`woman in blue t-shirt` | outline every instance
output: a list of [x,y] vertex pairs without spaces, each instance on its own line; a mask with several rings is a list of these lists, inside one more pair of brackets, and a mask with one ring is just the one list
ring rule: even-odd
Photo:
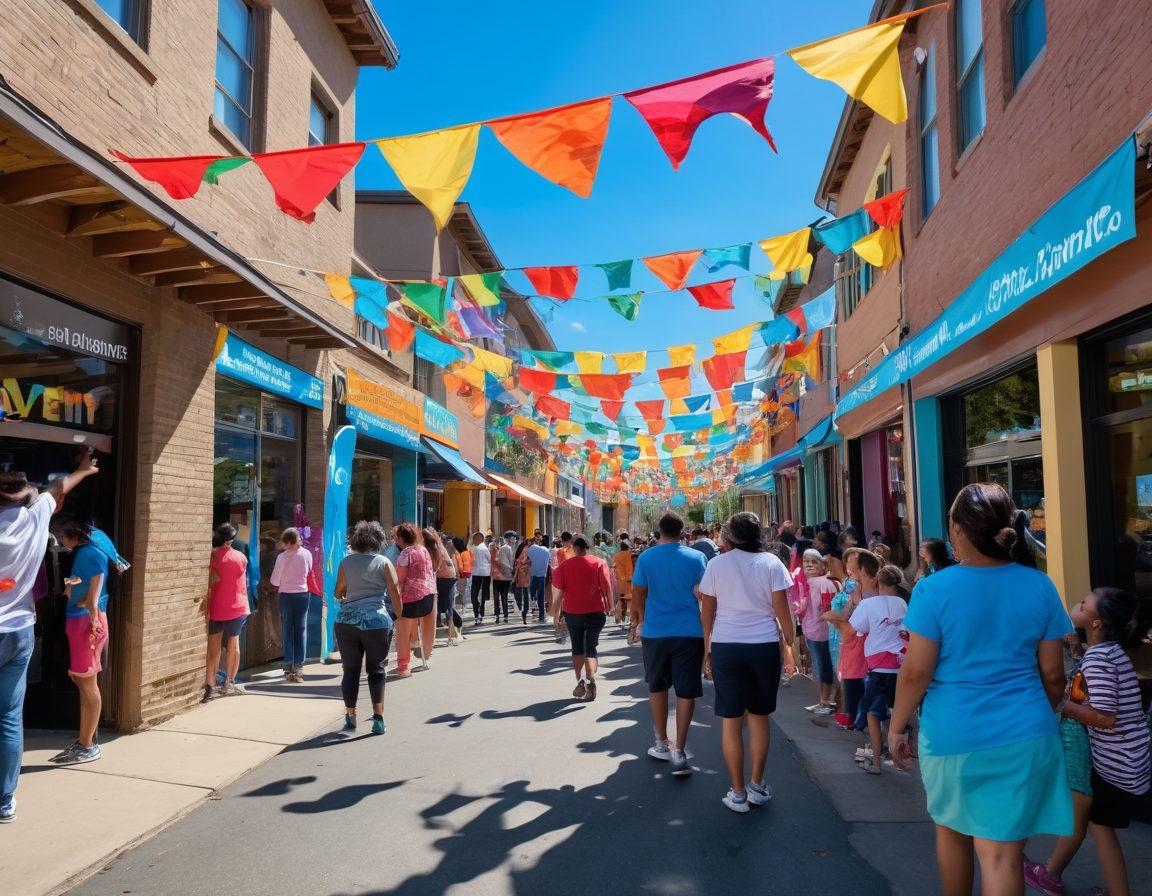
[[1073,817],[1056,712],[1064,690],[1062,639],[1073,628],[1053,583],[1043,574],[1010,561],[1017,534],[1012,527],[1016,507],[1000,485],[982,483],[964,487],[949,512],[949,534],[958,563],[918,582],[904,623],[910,633],[910,644],[900,673],[889,738],[890,751],[899,768],[907,768],[910,755],[906,730],[915,707],[924,700],[919,741],[920,763],[929,812],[936,824],[936,848],[940,875],[946,894],[971,893],[974,873],[973,848],[980,861],[983,893],[1023,892],[1023,841],[1036,834],[1068,835],[1073,829]]

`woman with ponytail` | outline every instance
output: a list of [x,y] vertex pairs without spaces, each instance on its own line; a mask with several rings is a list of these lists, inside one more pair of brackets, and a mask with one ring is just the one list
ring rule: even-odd
[[907,768],[910,755],[906,730],[917,705],[923,700],[919,753],[929,812],[936,824],[936,849],[943,892],[948,896],[972,893],[974,873],[973,850],[980,861],[982,892],[989,895],[1023,892],[1023,844],[1030,835],[1073,833],[1073,814],[1055,708],[1062,702],[1065,683],[1062,638],[1073,629],[1058,592],[1045,574],[1013,562],[1015,506],[1004,488],[981,482],[962,489],[949,512],[949,534],[958,563],[918,582],[904,623],[911,638],[899,676],[889,733],[889,749],[898,767]]

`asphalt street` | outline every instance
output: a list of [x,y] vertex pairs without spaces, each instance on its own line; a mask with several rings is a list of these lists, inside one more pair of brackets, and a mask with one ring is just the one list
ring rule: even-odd
[[690,742],[696,774],[673,779],[666,765],[645,756],[652,739],[638,647],[628,647],[616,628],[603,641],[600,697],[592,704],[573,701],[570,658],[545,629],[514,625],[481,628],[460,647],[435,649],[430,669],[386,686],[387,735],[340,733],[340,705],[331,686],[296,686],[297,698],[322,697],[334,700],[332,729],[286,750],[153,838],[125,854],[71,892],[88,896],[138,894],[325,894],[429,894],[579,894],[611,892],[690,896],[752,885],[757,893],[888,894],[888,884],[849,844],[849,827],[805,773],[787,739],[776,736],[767,776],[776,798],[746,815],[735,815],[719,802],[727,788],[710,691],[699,704]]

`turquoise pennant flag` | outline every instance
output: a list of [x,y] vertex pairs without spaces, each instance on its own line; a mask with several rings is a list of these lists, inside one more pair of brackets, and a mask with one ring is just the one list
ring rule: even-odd
[[751,243],[723,247],[706,249],[703,255],[705,261],[708,265],[707,273],[716,273],[725,266],[733,265],[748,271],[750,264]]
[[630,288],[631,282],[631,274],[633,263],[632,258],[619,261],[599,264],[596,266],[603,270],[606,276],[608,290],[625,289]]

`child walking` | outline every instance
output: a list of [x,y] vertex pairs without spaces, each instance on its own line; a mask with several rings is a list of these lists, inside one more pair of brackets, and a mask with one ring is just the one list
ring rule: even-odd
[[811,659],[813,678],[818,687],[819,703],[805,708],[817,716],[827,716],[835,713],[833,690],[835,671],[833,667],[829,647],[829,626],[822,616],[831,610],[831,602],[838,589],[835,583],[827,577],[826,561],[816,549],[808,549],[803,554],[802,561],[805,583],[794,608],[801,620],[804,635]]

